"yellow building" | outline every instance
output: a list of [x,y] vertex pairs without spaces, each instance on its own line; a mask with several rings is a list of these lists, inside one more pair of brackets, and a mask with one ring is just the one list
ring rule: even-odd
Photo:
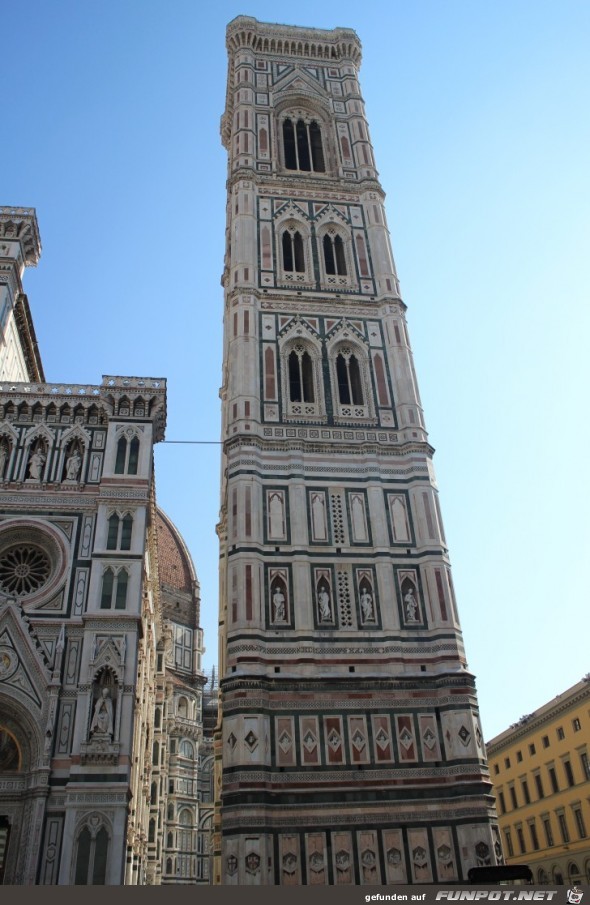
[[531,867],[536,883],[590,883],[590,734],[590,675],[531,714],[527,715],[488,743],[488,759],[495,790],[499,820],[507,863],[526,863]]

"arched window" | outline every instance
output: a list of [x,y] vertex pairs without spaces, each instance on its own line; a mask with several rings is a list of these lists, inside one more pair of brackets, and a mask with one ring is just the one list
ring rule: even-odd
[[178,701],[177,709],[178,715],[182,718],[187,719],[189,718],[188,705],[188,700],[184,697],[180,697]]
[[131,540],[133,521],[132,516],[128,513],[121,519],[118,514],[113,513],[108,520],[107,550],[122,550],[126,551],[131,549]]
[[305,265],[303,243],[302,237],[300,231],[284,230],[282,237],[283,266],[284,272],[294,272],[301,273],[305,272]]
[[314,394],[312,360],[308,352],[302,346],[298,346],[289,354],[288,363],[289,387],[289,398],[291,402],[307,402],[312,403],[315,401]]
[[179,814],[179,823],[181,828],[178,833],[178,850],[184,852],[192,852],[194,848],[193,829],[192,831],[193,817],[191,811],[184,807]]
[[358,361],[355,355],[347,350],[344,350],[338,354],[336,361],[336,368],[338,384],[338,389],[339,401],[341,405],[364,405],[360,370]]
[[115,468],[115,474],[126,474],[133,475],[137,474],[139,457],[139,438],[133,437],[129,442],[126,437],[122,437],[117,441]]
[[304,339],[295,339],[287,340],[280,353],[281,367],[281,393],[286,417],[296,420],[323,417],[322,377],[321,372],[321,353],[319,348],[305,337]]
[[151,818],[149,822],[148,839],[148,843],[155,843],[156,828],[156,824],[155,819]]
[[180,749],[180,755],[187,758],[194,758],[194,749],[192,743],[186,739],[181,742]]
[[90,827],[85,826],[78,835],[75,865],[75,876],[74,881],[75,885],[104,885],[106,881],[106,871],[109,843],[109,836],[105,827],[101,826],[95,834],[91,833]]
[[331,235],[327,232],[323,238],[323,247],[325,271],[327,275],[346,275],[347,271],[343,239],[338,235]]
[[325,172],[325,165],[320,126],[315,120],[308,122],[301,118],[294,122],[291,118],[286,118],[283,122],[283,138],[285,167],[290,170],[297,170],[305,172]]
[[116,572],[110,567],[105,570],[103,574],[100,609],[125,609],[126,603],[129,576],[126,569],[120,569]]

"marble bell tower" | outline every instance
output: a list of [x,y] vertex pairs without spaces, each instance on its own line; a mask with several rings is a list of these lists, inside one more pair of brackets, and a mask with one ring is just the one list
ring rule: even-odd
[[501,853],[473,676],[467,669],[429,444],[387,226],[384,203],[358,78],[362,50],[355,32],[345,29],[323,30],[268,24],[241,15],[227,26],[228,82],[221,137],[228,154],[227,241],[224,274],[223,455],[221,521],[220,680],[222,719],[217,745],[218,790],[215,880],[224,884],[280,885],[426,883],[466,879],[469,867],[497,863]]

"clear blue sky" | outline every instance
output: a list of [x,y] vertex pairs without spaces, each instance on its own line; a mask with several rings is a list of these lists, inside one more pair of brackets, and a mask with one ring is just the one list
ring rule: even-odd
[[[388,215],[436,467],[469,663],[477,678],[484,731],[488,739],[567,688],[589,671],[588,620],[590,479],[588,469],[590,141],[590,5],[586,2],[423,0],[331,4],[267,2],[201,4],[184,0],[31,1],[3,4],[3,123],[0,153],[0,203],[36,207],[43,241],[42,262],[25,277],[48,381],[99,382],[103,373],[168,377],[168,439],[219,440],[222,303],[226,161],[218,135],[226,82],[225,24],[237,14],[300,25],[355,28],[363,44],[362,84]],[[206,631],[206,666],[216,663],[219,447],[162,445],[156,451],[158,502],[180,528],[193,555],[202,586],[202,622]]]

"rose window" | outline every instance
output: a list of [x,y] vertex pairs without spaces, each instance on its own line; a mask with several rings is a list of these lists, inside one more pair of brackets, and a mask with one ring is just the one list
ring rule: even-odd
[[25,596],[33,593],[42,587],[48,579],[52,570],[50,558],[45,551],[38,547],[30,544],[22,544],[5,549],[0,556],[0,590],[6,594]]

